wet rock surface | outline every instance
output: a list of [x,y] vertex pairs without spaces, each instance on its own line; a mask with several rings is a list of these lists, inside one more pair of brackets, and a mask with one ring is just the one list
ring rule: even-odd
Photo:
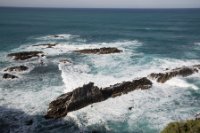
[[16,76],[8,73],[4,73],[6,74],[3,74],[3,78],[6,79],[15,79],[19,77]]
[[49,104],[49,108],[47,113],[45,116],[45,118],[58,118],[66,116],[68,112],[74,111],[80,109],[93,103],[100,102],[112,97],[121,96],[119,95],[125,94],[134,90],[139,89],[147,89],[151,87],[152,86],[152,82],[146,78],[141,78],[141,79],[130,81],[132,82],[125,82],[118,84],[102,89],[96,86],[94,86],[94,83],[90,83],[85,85],[82,87],[77,88],[71,92],[69,92],[60,96]]
[[164,83],[174,77],[179,76],[185,77],[193,74],[198,72],[200,68],[200,65],[195,65],[191,67],[184,67],[173,69],[171,71],[163,73],[151,73],[148,77],[152,78],[157,80],[157,82],[162,83]]
[[116,48],[112,47],[114,48],[110,47],[102,47],[104,48],[94,49],[86,49],[74,51],[77,52],[84,54],[104,54],[119,53],[123,51],[118,49],[119,48]]
[[12,71],[16,72],[20,72],[28,70],[28,67],[26,66],[20,65],[22,66],[16,66],[7,68],[3,71],[8,72],[14,72]]
[[44,53],[41,51],[26,51],[24,52],[20,52],[8,54],[8,57],[13,57],[15,61],[16,60],[24,60],[29,59],[35,57],[44,56]]

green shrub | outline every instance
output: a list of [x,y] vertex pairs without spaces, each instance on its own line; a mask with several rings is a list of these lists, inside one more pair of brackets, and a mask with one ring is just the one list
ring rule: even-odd
[[160,132],[163,133],[200,133],[200,120],[186,120],[188,121],[177,122],[173,122],[168,124],[166,128],[162,131]]

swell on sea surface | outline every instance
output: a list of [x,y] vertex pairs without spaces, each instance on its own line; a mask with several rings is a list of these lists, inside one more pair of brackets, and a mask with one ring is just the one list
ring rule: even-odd
[[[73,43],[72,39],[84,39],[77,35],[63,34],[59,34],[59,37],[49,35],[35,38],[36,42],[30,42],[10,51],[10,52],[29,51],[43,51],[47,56],[45,60],[45,66],[38,66],[39,61],[36,59],[25,61],[17,62],[7,58],[6,53],[2,53],[0,57],[5,65],[1,65],[1,75],[6,65],[10,66],[24,64],[32,68],[26,73],[22,73],[20,79],[13,81],[8,81],[0,82],[0,105],[9,108],[20,109],[30,115],[35,115],[37,114],[44,115],[50,102],[62,93],[71,91],[74,89],[90,82],[94,82],[94,84],[100,87],[106,87],[114,84],[132,80],[136,78],[149,76],[148,75],[153,72],[163,72],[167,69],[172,69],[177,67],[188,66],[199,64],[199,60],[183,60],[172,58],[165,58],[157,56],[147,55],[144,53],[138,52],[137,49],[143,47],[143,43],[142,40],[118,40],[111,42],[102,42],[86,43],[85,41],[77,43]],[[170,80],[164,84],[156,83],[153,79],[152,82],[154,83],[152,88],[148,90],[138,90],[122,96],[114,98],[111,98],[103,102],[93,104],[77,111],[71,112],[63,120],[73,120],[81,129],[90,128],[88,129],[102,128],[111,131],[117,132],[121,131],[128,132],[132,131],[139,132],[152,133],[159,132],[168,122],[191,118],[198,110],[200,104],[192,95],[193,91],[198,94],[200,85],[198,81],[199,74],[195,74],[186,78],[177,77]],[[102,47],[116,47],[124,51],[118,54],[102,55],[84,55],[73,51],[78,50],[92,48],[100,48]],[[58,43],[54,48],[47,48],[43,45],[37,45],[46,43]],[[63,63],[59,61],[63,59],[70,60],[70,63]],[[29,84],[23,83],[27,80]],[[39,122],[34,124],[43,124]],[[59,85],[55,84],[58,82],[60,83]]]

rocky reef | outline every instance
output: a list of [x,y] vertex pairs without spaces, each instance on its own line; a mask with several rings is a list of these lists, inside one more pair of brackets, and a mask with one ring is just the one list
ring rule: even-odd
[[119,53],[123,51],[118,49],[119,48],[111,47],[102,47],[104,48],[94,49],[89,49],[77,50],[74,52],[78,52],[84,54],[104,54]]
[[21,65],[19,66],[9,67],[4,70],[6,72],[20,72],[28,70],[28,67],[26,66]]
[[[176,76],[181,76],[185,77],[195,73],[199,72],[200,66],[200,65],[194,65],[190,67],[184,67],[176,68],[164,73],[151,73],[148,77],[144,77],[136,80],[119,83],[105,88],[100,88],[96,86],[94,86],[94,83],[90,83],[85,85],[82,87],[77,88],[72,91],[67,93],[60,96],[49,104],[49,108],[46,115],[45,114],[45,118],[58,118],[66,116],[68,112],[74,111],[80,109],[93,103],[100,102],[112,97],[113,98],[127,93],[133,91],[137,89],[141,89],[143,90],[151,88],[152,84],[152,82],[147,78],[152,78],[157,80],[157,82],[164,83],[168,80]],[[133,109],[130,106],[129,110]]]
[[4,73],[6,74],[3,74],[3,78],[6,79],[15,79],[19,77],[16,76],[8,73]]
[[66,116],[68,112],[74,111],[80,109],[93,103],[100,102],[112,97],[121,96],[119,95],[125,94],[129,92],[133,91],[137,89],[147,89],[151,87],[152,86],[152,82],[146,78],[145,77],[143,78],[127,82],[125,82],[113,85],[109,87],[103,88],[103,89],[96,86],[94,86],[94,83],[90,83],[85,85],[82,87],[77,88],[71,92],[69,92],[60,96],[49,104],[49,108],[47,113],[45,116],[45,118],[60,118]]
[[44,53],[41,51],[24,51],[26,52],[21,52],[8,54],[8,57],[14,57],[14,60],[24,60],[29,59],[35,57],[44,56]]
[[155,79],[158,81],[156,82],[163,83],[164,83],[174,77],[179,76],[185,77],[193,74],[198,72],[200,68],[200,65],[193,65],[195,66],[187,67],[182,67],[174,69],[173,69],[170,71],[163,73],[152,73],[147,77],[153,78],[151,79]]

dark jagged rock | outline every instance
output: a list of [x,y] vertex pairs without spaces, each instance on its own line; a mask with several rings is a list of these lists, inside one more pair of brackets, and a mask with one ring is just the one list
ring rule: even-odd
[[92,83],[88,83],[90,84],[85,85],[82,87],[80,87],[71,92],[69,92],[60,96],[54,101],[49,104],[49,107],[47,115],[46,114],[45,118],[58,118],[66,116],[68,112],[72,111],[77,110],[86,106],[93,103],[102,101],[103,99],[102,93],[101,92],[99,88],[93,85],[95,84]]
[[55,38],[59,37],[59,35],[54,35]]
[[120,83],[113,85],[109,87],[103,89],[102,92],[105,98],[114,97],[119,96],[123,94],[127,94],[127,93],[135,90],[138,89],[138,88],[143,90],[146,89],[150,88],[152,86],[152,82],[145,77],[137,80],[136,80]]
[[179,76],[185,77],[193,74],[198,72],[200,67],[200,65],[195,65],[191,67],[184,67],[173,69],[171,71],[163,73],[153,73],[149,75],[150,78],[157,79],[157,82],[164,83],[170,79],[174,77]]
[[116,48],[106,47],[108,48],[104,47],[103,48],[95,49],[89,49],[77,50],[76,52],[82,53],[85,54],[104,54],[119,53],[123,51]]
[[133,107],[130,107],[127,109],[132,110]]
[[54,101],[49,104],[49,108],[47,113],[45,116],[45,118],[58,118],[66,116],[68,112],[74,111],[82,108],[89,105],[94,103],[103,101],[111,97],[115,97],[122,94],[125,94],[131,91],[138,89],[147,89],[151,87],[152,86],[152,82],[146,78],[140,78],[142,79],[134,80],[131,82],[124,82],[120,84],[118,84],[102,89],[101,89],[96,86],[94,86],[94,83],[90,83],[81,87],[77,88],[71,92],[69,92],[60,96]]
[[16,76],[11,74],[5,73],[3,76],[4,79],[14,79],[19,77]]
[[56,43],[52,44],[50,43],[48,44],[42,44],[32,45],[35,46],[45,46],[47,48],[52,48],[56,46],[58,44]]
[[20,72],[28,70],[28,67],[26,66],[21,66],[23,65],[19,66],[10,67],[4,70],[6,72],[11,72],[15,71],[16,72]]
[[41,51],[27,51],[25,52],[21,52],[8,54],[8,57],[14,57],[14,60],[24,60],[29,59],[33,57],[37,57],[41,56],[39,55],[44,56],[44,53]]

